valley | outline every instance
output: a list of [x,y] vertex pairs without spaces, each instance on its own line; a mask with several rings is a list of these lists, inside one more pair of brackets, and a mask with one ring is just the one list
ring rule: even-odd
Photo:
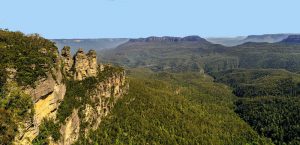
[[0,135],[1,144],[30,144],[39,145],[50,144],[54,145],[87,144],[207,144],[225,145],[240,144],[278,145],[285,144],[295,145],[300,143],[299,121],[300,63],[298,36],[289,36],[280,42],[271,43],[263,42],[248,42],[240,45],[229,47],[218,44],[214,44],[198,36],[176,37],[152,37],[127,40],[114,48],[103,50],[73,49],[77,46],[57,48],[57,44],[38,35],[25,35],[20,32],[0,30],[1,67],[0,72],[1,76],[0,123],[1,130]]

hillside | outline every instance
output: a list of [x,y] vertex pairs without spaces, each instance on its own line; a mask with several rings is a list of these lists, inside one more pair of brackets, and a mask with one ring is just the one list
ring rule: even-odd
[[300,96],[300,75],[298,74],[292,73],[285,70],[271,69],[237,69],[231,70],[211,74],[215,77],[215,81],[220,82],[227,84],[232,87],[233,87],[233,91],[236,96],[243,97],[269,96]]
[[236,57],[230,57],[217,55],[225,51],[225,46],[213,44],[197,36],[197,39],[189,41],[182,38],[176,38],[182,40],[178,41],[162,40],[163,38],[157,41],[145,41],[145,39],[132,40],[114,49],[102,51],[100,52],[100,56],[103,61],[121,65],[129,67],[144,67],[149,68],[155,71],[169,71],[173,72],[194,71],[202,71],[206,63],[214,63],[212,62],[222,63],[227,61],[233,63],[221,66],[225,68],[220,68],[218,69],[234,68],[237,64],[234,63]]
[[300,71],[300,57],[299,53],[300,49],[300,45],[296,44],[280,43],[257,43],[251,42],[232,47],[226,47],[221,45],[213,44],[203,39],[194,41],[169,41],[165,40],[155,41],[144,41],[147,39],[140,39],[138,40],[130,41],[114,49],[103,51],[99,54],[103,61],[120,65],[132,68],[140,67],[149,68],[155,71],[183,72],[184,71],[204,71],[208,73],[215,72],[237,68],[269,68],[280,69],[280,68],[295,72]]
[[52,39],[51,41],[55,42],[55,45],[60,49],[61,49],[65,46],[69,46],[72,48],[71,51],[72,54],[75,54],[75,52],[78,48],[82,48],[86,51],[93,49],[93,50],[98,51],[104,49],[109,49],[114,48],[122,44],[127,42],[130,39],[124,38],[103,38],[101,39]]
[[83,140],[79,144],[87,143],[92,144],[96,143],[101,144],[213,144],[217,145],[246,144],[272,144],[270,141],[260,137],[245,123],[233,112],[233,102],[236,98],[231,93],[230,89],[224,85],[215,83],[207,76],[205,77],[196,73],[173,74],[171,73],[154,73],[139,69],[129,70],[130,82],[130,86],[129,93],[117,103],[110,116],[105,119],[98,130],[94,131],[89,137],[90,139]]
[[291,71],[296,72],[300,71],[300,45],[296,44],[278,43],[245,43],[245,44],[233,47],[231,47],[224,53],[231,56],[237,56],[239,59],[239,68],[266,68],[281,69],[285,69]]
[[233,93],[242,98],[236,102],[236,113],[253,127],[260,134],[272,139],[275,144],[299,144],[300,142],[299,138],[300,134],[299,127],[300,122],[299,115],[300,101],[299,103],[300,89],[300,78],[299,74],[292,73],[285,70],[263,69],[236,69],[238,70],[233,70],[221,72],[214,74],[215,80],[230,85],[233,89]]

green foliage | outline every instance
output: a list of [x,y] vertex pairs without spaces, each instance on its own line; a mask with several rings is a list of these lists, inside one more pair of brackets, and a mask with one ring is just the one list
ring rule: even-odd
[[240,68],[266,68],[281,69],[285,69],[291,71],[296,72],[300,71],[300,45],[289,44],[279,43],[247,43],[245,44],[230,48],[226,51],[226,54],[231,55],[238,56],[240,61],[239,62]]
[[258,98],[244,99],[239,100],[236,104],[237,105],[236,112],[246,121],[257,131],[261,134],[272,139],[275,144],[295,144],[295,145],[300,143],[300,114],[299,116],[300,108],[300,101],[298,97],[256,97]]
[[261,69],[234,69],[236,70],[231,70],[217,73],[213,73],[213,75],[216,79],[216,81],[228,84],[229,85],[234,88],[234,94],[240,97],[245,97],[266,96],[270,95],[275,96],[298,96],[300,93],[299,89],[300,79],[300,75],[283,70]]
[[1,144],[7,145],[11,144],[14,139],[14,138],[17,133],[17,129],[16,122],[13,118],[13,114],[9,111],[1,108],[0,111],[0,138]]
[[209,77],[202,77],[196,73],[182,74],[177,74],[163,73],[146,75],[146,73],[137,74],[131,70],[130,75],[135,77],[130,79],[130,85],[129,94],[117,102],[111,113],[111,115],[104,119],[100,126],[96,131],[92,131],[88,139],[81,140],[76,144],[169,144],[243,144],[247,143],[252,144],[273,144],[269,141],[261,138],[245,123],[233,112],[233,103],[234,97],[226,86],[211,82]]
[[67,90],[63,101],[61,103],[58,109],[58,113],[57,116],[60,123],[63,123],[67,117],[71,115],[73,110],[73,109],[78,108],[83,104],[89,103],[87,102],[90,101],[88,93],[90,89],[91,90],[94,89],[97,82],[96,78],[92,77],[91,77],[82,81],[78,81],[70,80],[66,81],[66,90]]
[[217,81],[225,83],[233,87],[234,91],[233,91],[237,96],[244,97],[236,102],[236,112],[259,133],[264,136],[271,138],[275,144],[295,144],[299,143],[300,136],[299,127],[300,122],[299,113],[300,102],[298,97],[300,92],[299,93],[300,75],[283,70],[263,69],[236,69],[238,70],[233,70],[216,73],[213,74]]
[[19,123],[21,123],[25,121],[25,120],[29,120],[33,119],[34,109],[32,100],[30,96],[25,94],[18,88],[16,84],[12,83],[2,86],[2,88],[0,94],[0,140],[4,142],[4,144],[11,144],[14,139],[14,138],[18,132],[17,128],[18,126],[16,125],[23,125]]
[[55,142],[56,140],[57,142],[61,135],[59,131],[60,127],[61,126],[57,123],[55,123],[53,119],[44,119],[39,127],[39,133],[37,137],[32,141],[33,145],[43,145],[48,144],[50,143],[49,138],[50,136]]
[[[4,30],[0,30],[0,69],[1,81],[0,85],[4,85],[3,83],[5,80],[6,75],[5,68],[15,68],[17,71],[16,77],[17,81],[20,85],[32,85],[40,77],[44,77],[47,71],[50,71],[50,69],[57,56],[54,54],[57,52],[57,48],[55,47],[54,43],[48,40],[41,37],[37,34],[27,36],[20,32],[13,32]],[[40,52],[44,50],[44,53]]]
[[78,108],[82,106],[82,104],[92,104],[92,102],[90,99],[90,92],[96,88],[97,83],[101,82],[110,77],[116,74],[118,74],[124,71],[121,67],[117,67],[105,66],[104,70],[100,72],[100,70],[96,77],[90,77],[85,79],[81,81],[69,80],[66,81],[66,93],[64,99],[60,105],[58,109],[58,116],[59,122],[63,123],[65,119],[72,114],[73,109]]

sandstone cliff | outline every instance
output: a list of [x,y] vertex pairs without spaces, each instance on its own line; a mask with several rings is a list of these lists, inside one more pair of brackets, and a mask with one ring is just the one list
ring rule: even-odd
[[[123,69],[115,69],[109,65],[97,64],[96,52],[92,50],[85,54],[80,48],[73,58],[70,53],[70,47],[63,47],[61,54],[55,61],[55,66],[48,72],[46,77],[40,78],[35,83],[35,87],[30,86],[20,87],[27,94],[31,96],[33,102],[34,114],[32,119],[27,119],[18,126],[19,133],[15,138],[14,144],[31,144],[34,139],[40,141],[39,135],[41,134],[39,127],[45,119],[51,119],[60,127],[59,132],[61,135],[59,139],[54,141],[50,134],[45,144],[50,144],[69,145],[75,143],[79,138],[83,138],[90,132],[88,131],[97,129],[100,123],[102,118],[108,114],[115,103],[126,91],[128,86],[126,85],[125,78],[125,73]],[[80,102],[78,106],[75,106],[69,116],[66,116],[63,121],[59,121],[58,117],[63,118],[60,115],[63,109],[59,109],[60,105],[67,103],[65,96],[72,87],[67,85],[68,82],[75,82],[82,85],[84,79],[93,78],[93,88],[88,88],[83,98],[81,95],[80,101],[84,99],[89,101]],[[8,68],[7,70],[8,74],[7,81],[13,82],[14,78],[14,73],[16,73],[14,69]]]

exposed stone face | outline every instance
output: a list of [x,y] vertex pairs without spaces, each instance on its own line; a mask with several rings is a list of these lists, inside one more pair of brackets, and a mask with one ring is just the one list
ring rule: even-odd
[[87,77],[88,77],[87,73],[89,66],[89,64],[87,56],[84,54],[83,49],[79,49],[74,57],[75,60],[74,65],[74,80],[82,80]]
[[92,99],[94,104],[93,107],[89,104],[86,105],[84,111],[83,109],[84,118],[84,122],[88,124],[88,128],[87,126],[86,131],[87,133],[89,129],[96,130],[101,122],[102,118],[108,115],[108,114],[113,107],[117,100],[126,93],[127,93],[128,86],[125,82],[125,75],[126,74],[122,73],[120,74],[116,74],[102,82],[98,83],[97,86],[93,92],[90,93],[94,94],[90,96]]
[[[44,118],[51,118],[55,119],[56,115],[57,109],[64,97],[66,90],[66,86],[61,81],[61,79],[58,79],[54,80],[52,76],[53,75],[48,74],[48,77],[40,80],[35,83],[36,84],[35,88],[30,87],[24,88],[24,92],[29,95],[32,96],[32,99],[34,103],[34,108],[35,112],[34,115],[33,120],[27,120],[25,121],[20,125],[25,127],[19,127],[19,133],[17,137],[16,136],[15,144],[26,145],[31,144],[31,141],[38,135],[39,131],[39,126]],[[60,78],[60,71],[58,71],[57,74],[53,74],[59,78]]]
[[71,115],[71,116],[66,119],[66,124],[61,127],[60,132],[62,136],[60,142],[57,144],[66,145],[70,145],[74,143],[78,140],[80,133],[79,135],[80,129],[80,119],[78,115],[78,111],[76,108]]
[[15,81],[15,77],[17,72],[16,69],[12,68],[6,68],[5,70],[7,75],[6,80],[7,83],[9,83],[13,81]]
[[71,56],[70,47],[66,46],[62,49],[61,54],[62,62],[64,63],[63,70],[65,72],[63,72],[67,77],[71,77],[72,76],[71,69],[73,65],[74,61]]
[[[58,142],[52,144],[65,145],[69,145],[77,141],[80,135],[87,137],[90,130],[96,130],[99,126],[103,118],[108,115],[110,111],[113,107],[118,99],[123,96],[127,92],[128,86],[125,81],[125,72],[117,73],[97,84],[95,89],[91,93],[90,91],[91,104],[82,104],[82,110],[76,109],[66,120],[64,124],[60,130],[62,137]],[[81,123],[85,124],[85,128],[80,128]],[[78,122],[78,114],[82,114],[80,119]],[[82,129],[83,133],[79,131]]]
[[97,65],[98,67],[97,62],[97,58],[96,51],[92,50],[90,50],[87,55],[88,60],[89,64],[89,67],[87,72],[88,76],[96,76],[97,74]]
[[98,68],[97,60],[97,56],[95,51],[94,50],[90,50],[86,55],[81,47],[80,49],[79,49],[73,58],[73,60],[70,54],[70,47],[64,47],[62,50],[62,56],[64,64],[64,73],[70,78],[74,78],[74,80],[82,80],[88,77],[96,76],[97,74],[97,66]]
[[[61,56],[58,55],[57,60],[55,60],[55,65],[47,75],[47,77],[42,78],[35,82],[35,87],[26,86],[22,87],[22,91],[31,96],[34,103],[34,114],[33,119],[24,120],[24,122],[20,123],[23,127],[19,127],[19,133],[16,137],[14,144],[26,145],[31,144],[32,140],[39,134],[39,127],[43,119],[48,118],[52,118],[55,120],[57,116],[57,110],[60,104],[63,100],[66,92],[66,86],[64,83],[62,74],[64,73],[67,79],[82,80],[86,78],[95,76],[108,67],[102,64],[97,65],[97,57],[95,51],[89,51],[86,55],[81,48],[72,59],[69,47],[64,47]],[[50,144],[57,145],[70,145],[76,142],[81,135],[81,129],[83,129],[85,138],[90,130],[96,130],[99,126],[103,117],[107,116],[111,109],[119,98],[127,91],[128,86],[125,82],[125,71],[121,72],[117,72],[106,78],[97,84],[95,89],[90,94],[92,104],[84,104],[79,108],[75,108],[72,113],[61,125],[60,132],[62,136],[57,143],[50,139]],[[9,81],[14,81],[16,70],[10,68],[6,70],[7,72]],[[82,122],[86,124],[85,128],[79,128]],[[84,114],[80,116],[80,118],[78,114]]]

